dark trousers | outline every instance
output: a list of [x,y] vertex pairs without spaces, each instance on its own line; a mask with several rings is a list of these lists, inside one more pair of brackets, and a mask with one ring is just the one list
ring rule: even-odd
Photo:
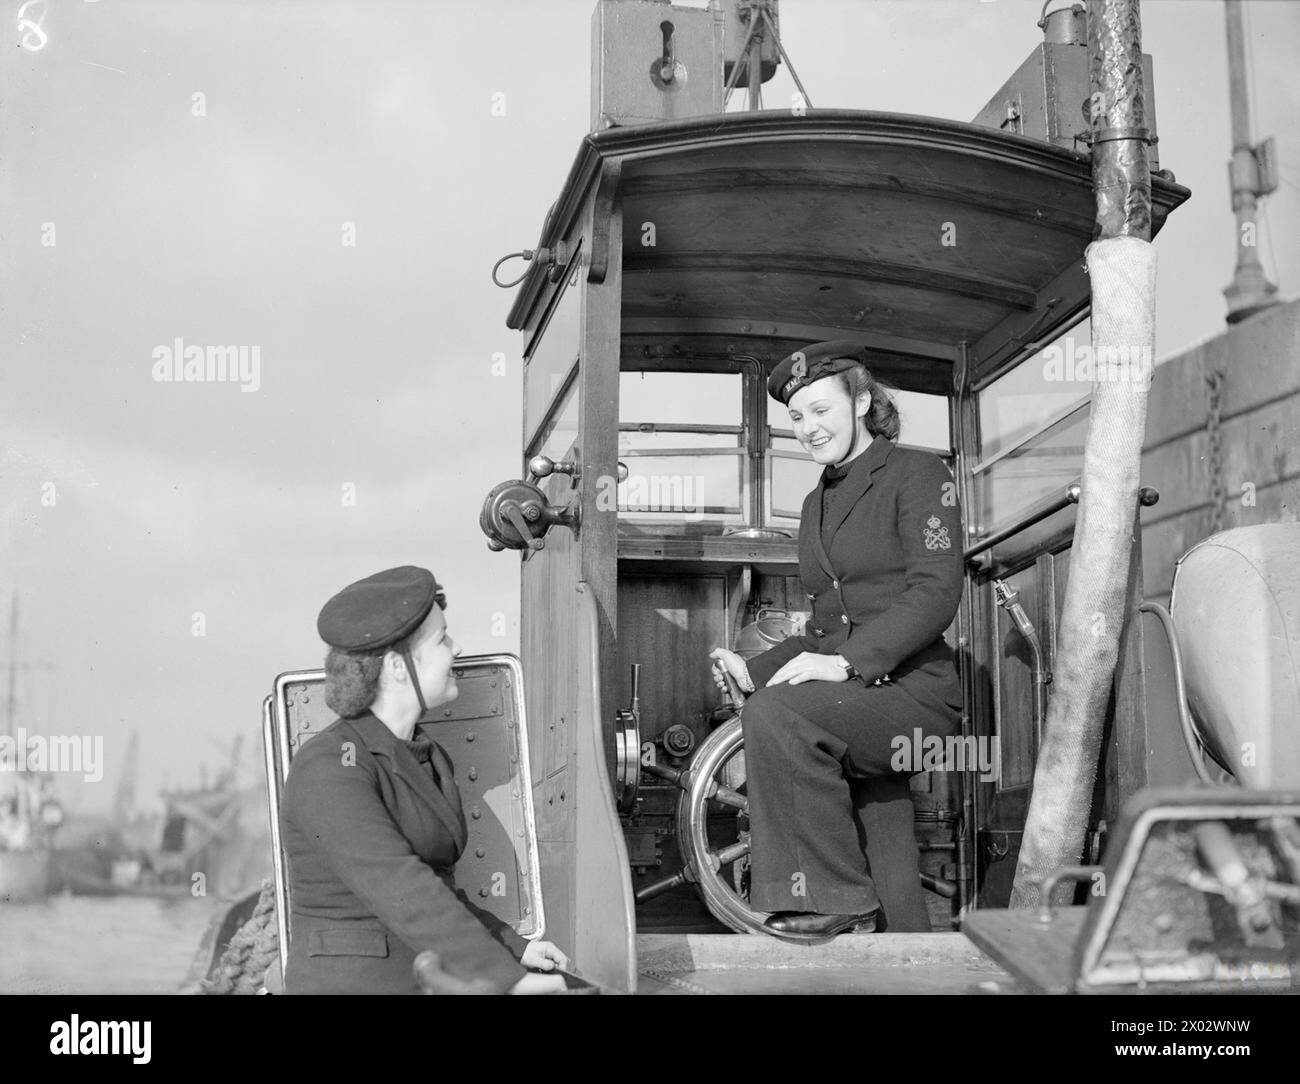
[[940,701],[919,700],[897,685],[865,686],[860,682],[811,681],[794,686],[785,683],[758,690],[745,704],[742,715],[751,833],[751,907],[761,911],[803,911],[834,914],[863,914],[880,906],[891,931],[930,931],[930,925],[919,872],[913,807],[908,780],[913,771],[894,771],[897,736],[911,743],[918,728],[923,737],[956,733],[960,713]]

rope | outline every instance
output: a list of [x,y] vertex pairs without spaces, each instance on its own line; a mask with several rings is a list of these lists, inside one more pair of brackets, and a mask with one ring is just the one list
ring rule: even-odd
[[202,992],[206,994],[255,994],[260,992],[268,968],[274,963],[278,964],[279,940],[276,913],[274,883],[264,879],[256,907],[251,917],[233,936],[217,965],[213,977],[201,981]]

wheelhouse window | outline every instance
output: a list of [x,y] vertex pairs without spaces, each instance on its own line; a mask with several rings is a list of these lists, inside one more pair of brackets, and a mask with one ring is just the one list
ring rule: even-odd
[[981,437],[980,460],[973,469],[978,524],[985,535],[1008,524],[1030,506],[1076,480],[1080,476],[1091,403],[1090,324],[1085,321],[979,392],[978,401]]
[[[821,470],[795,439],[787,409],[766,395],[766,377],[756,362],[737,371],[679,370],[624,370],[620,375],[618,460],[627,473],[617,486],[620,522],[635,533],[725,534],[735,530],[757,529],[792,538],[797,530],[803,498],[817,483]],[[900,444],[952,457],[948,399],[940,395],[891,390],[900,411]]]
[[744,416],[744,377],[741,373],[625,371],[620,374],[619,428],[619,460],[628,470],[618,487],[618,507],[622,521],[648,526],[707,521],[723,525],[746,524],[749,493]]
[[539,436],[538,451],[558,463],[566,458],[577,437],[579,421],[579,383],[575,376],[570,382],[561,399],[553,408],[548,421]]

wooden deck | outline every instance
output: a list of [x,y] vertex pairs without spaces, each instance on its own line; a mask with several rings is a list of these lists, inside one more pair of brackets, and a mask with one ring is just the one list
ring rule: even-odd
[[797,945],[766,937],[731,934],[654,934],[637,936],[639,994],[873,994],[878,995],[1023,993],[1011,976],[959,933],[886,933],[846,935],[820,945]]

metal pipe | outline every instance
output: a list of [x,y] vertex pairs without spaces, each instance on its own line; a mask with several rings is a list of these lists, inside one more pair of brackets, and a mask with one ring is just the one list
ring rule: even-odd
[[647,886],[635,894],[636,903],[644,903],[672,889],[685,884],[695,883],[694,871],[688,866],[681,871]]
[[1232,144],[1230,171],[1232,205],[1236,218],[1236,263],[1232,283],[1223,291],[1228,303],[1227,322],[1234,323],[1276,302],[1277,287],[1268,280],[1258,257],[1256,222],[1257,197],[1272,189],[1261,183],[1259,163],[1251,143],[1249,103],[1246,84],[1246,64],[1242,10],[1240,0],[1226,0],[1225,9]]
[[995,600],[1008,614],[1030,648],[1032,656],[1031,677],[1033,684],[1032,712],[1038,748],[1042,748],[1043,728],[1046,717],[1046,687],[1052,679],[1044,664],[1044,653],[1035,628],[1019,600],[1019,593],[1002,580],[998,579],[993,581]]
[[1077,882],[1089,880],[1104,870],[1102,866],[1066,866],[1057,868],[1041,880],[1038,913],[1039,920],[1044,923],[1049,923],[1053,920],[1052,895],[1056,885],[1063,880]]
[[761,109],[761,85],[762,81],[761,64],[761,54],[763,30],[763,13],[761,8],[753,13],[754,22],[758,28],[751,38],[747,62],[747,79],[748,105],[751,112]]
[[1171,615],[1163,606],[1152,602],[1143,602],[1139,607],[1139,611],[1155,614],[1166,634],[1171,652],[1174,674],[1175,689],[1181,732],[1198,778],[1203,782],[1212,786],[1220,785],[1210,774],[1204,763],[1203,744],[1196,732],[1187,703],[1184,671],[1181,653]]
[[1151,185],[1148,154],[1149,132],[1146,126],[1146,96],[1141,59],[1141,25],[1139,0],[1088,0],[1088,22],[1092,131],[1091,143],[1093,184],[1096,200],[1096,235],[1099,240],[1129,235],[1149,242],[1151,238]]
[[[1009,526],[987,537],[964,551],[964,557],[969,560],[1044,519],[1072,503],[1078,503],[1082,492],[1080,483],[1071,483],[1060,495],[1047,498]],[[1154,506],[1159,500],[1159,491],[1151,486],[1142,486],[1138,492],[1138,503],[1143,507]]]
[[1082,489],[1078,483],[1072,483],[1058,493],[1034,506],[1018,520],[969,547],[964,552],[963,556],[968,561],[1000,543],[1072,504],[1078,504]]
[[[950,403],[952,435],[956,455],[959,502],[967,518],[974,514],[969,485],[970,465],[978,456],[978,420],[971,399],[968,344],[963,340],[960,344],[960,357],[954,372],[953,393]],[[972,900],[971,877],[968,871],[978,825],[977,787],[962,773],[955,773],[955,783],[961,813],[955,834],[959,917],[963,918]],[[959,646],[965,649],[961,670],[963,709],[960,724],[963,741],[974,736],[976,688],[974,673],[974,599],[973,576],[968,568],[963,578],[963,597],[958,617]]]

